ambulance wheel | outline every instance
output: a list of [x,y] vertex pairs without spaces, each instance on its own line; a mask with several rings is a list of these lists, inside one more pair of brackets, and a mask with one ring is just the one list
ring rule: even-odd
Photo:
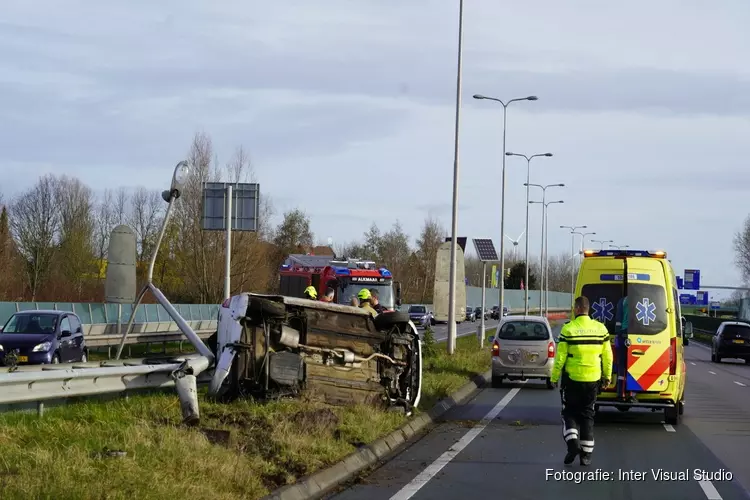
[[495,376],[493,375],[491,379],[491,387],[494,388],[501,388],[503,383],[503,377]]
[[684,413],[684,401],[679,401],[678,406],[678,413],[679,415],[683,415]]
[[664,410],[665,416],[665,423],[670,425],[675,426],[679,424],[680,417],[680,413],[677,405],[674,407],[667,408]]

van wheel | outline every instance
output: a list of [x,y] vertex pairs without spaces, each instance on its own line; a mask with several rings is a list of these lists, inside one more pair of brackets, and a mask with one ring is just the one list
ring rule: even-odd
[[664,409],[665,417],[665,423],[674,426],[679,425],[680,413],[677,405],[674,407]]
[[678,404],[678,413],[679,415],[683,415],[684,413],[684,401],[680,400]]
[[501,388],[503,383],[503,377],[499,377],[493,375],[491,379],[491,387],[494,388]]

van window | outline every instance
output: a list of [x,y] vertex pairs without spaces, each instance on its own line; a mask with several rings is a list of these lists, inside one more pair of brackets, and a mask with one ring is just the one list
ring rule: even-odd
[[[640,283],[628,283],[628,305],[626,317],[628,318],[628,333],[638,335],[653,335],[663,332],[668,326],[667,303],[665,290],[662,286]],[[590,313],[591,317],[605,324],[610,334],[616,334],[616,322],[621,320],[623,301],[623,283],[607,283],[584,285],[581,294],[587,297],[591,305]]]
[[681,306],[679,300],[679,295],[677,289],[673,287],[673,299],[675,306],[676,313],[675,316],[675,328],[677,337],[682,337],[682,323],[681,319],[682,317],[681,310]]
[[504,324],[497,335],[497,338],[503,340],[546,340],[550,338],[550,333],[545,324],[537,321],[511,321]]

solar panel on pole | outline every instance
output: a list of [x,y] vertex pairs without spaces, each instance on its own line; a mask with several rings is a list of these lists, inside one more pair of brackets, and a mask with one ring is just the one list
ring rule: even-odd
[[484,262],[490,262],[499,261],[499,258],[497,252],[491,239],[472,239],[475,249],[478,255],[480,260]]

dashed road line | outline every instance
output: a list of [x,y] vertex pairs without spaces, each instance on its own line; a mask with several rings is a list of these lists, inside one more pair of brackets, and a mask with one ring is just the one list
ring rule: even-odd
[[738,381],[734,381],[734,383],[740,386],[745,387],[746,387],[746,384],[742,383]]
[[692,362],[690,362],[691,365],[696,366],[696,363]]
[[711,481],[705,480],[698,481],[701,488],[706,496],[707,500],[723,500],[721,496]]
[[409,483],[389,499],[392,500],[408,500],[413,496],[445,467],[485,429],[489,423],[495,419],[498,415],[510,402],[520,390],[520,388],[513,388],[488,412],[478,425],[470,430],[455,444],[446,451]]
[[710,371],[707,372],[711,373],[709,374],[716,375],[716,372]]
[[669,432],[677,432],[671,424],[663,423],[663,425],[666,431]]

